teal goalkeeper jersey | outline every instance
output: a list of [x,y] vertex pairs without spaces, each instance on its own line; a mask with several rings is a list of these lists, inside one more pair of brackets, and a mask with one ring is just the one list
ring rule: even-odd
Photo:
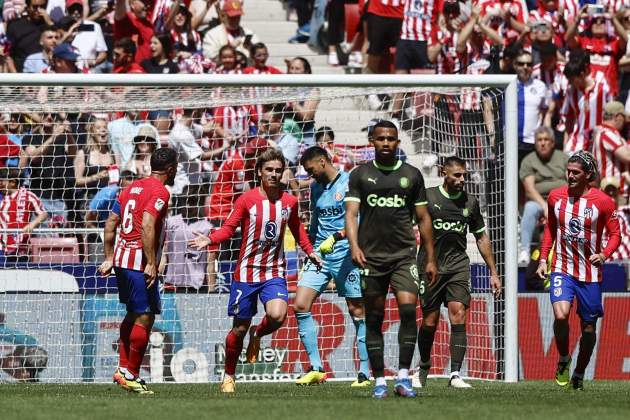
[[[347,172],[340,171],[337,177],[332,182],[325,186],[315,182],[311,186],[311,221],[309,229],[309,235],[314,244],[316,250],[323,241],[335,233],[344,229],[345,223],[345,205],[344,200],[346,191],[348,187],[349,176]],[[349,245],[347,240],[342,240],[336,244],[332,256],[343,256],[347,254],[349,249]]]

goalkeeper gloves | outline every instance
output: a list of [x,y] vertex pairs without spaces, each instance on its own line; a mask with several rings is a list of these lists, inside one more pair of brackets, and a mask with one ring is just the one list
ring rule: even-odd
[[318,251],[323,255],[329,254],[333,252],[334,251],[334,247],[337,241],[341,239],[342,239],[342,235],[338,231],[323,241],[319,246]]

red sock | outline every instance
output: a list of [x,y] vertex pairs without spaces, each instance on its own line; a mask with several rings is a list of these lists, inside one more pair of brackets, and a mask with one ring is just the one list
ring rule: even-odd
[[134,324],[130,336],[130,343],[128,357],[128,364],[127,368],[130,373],[138,377],[140,369],[148,343],[149,342],[150,330],[138,324]]
[[224,369],[226,374],[234,375],[238,359],[242,351],[244,337],[240,337],[232,330],[230,330],[226,338],[225,344],[226,346],[226,356]]
[[130,343],[130,337],[133,325],[133,322],[125,318],[120,325],[120,336],[118,344],[119,348],[119,367],[123,368],[127,368],[128,364],[128,358]]
[[269,319],[266,315],[257,327],[255,332],[256,336],[261,337],[272,333],[281,327],[283,325],[269,320]]

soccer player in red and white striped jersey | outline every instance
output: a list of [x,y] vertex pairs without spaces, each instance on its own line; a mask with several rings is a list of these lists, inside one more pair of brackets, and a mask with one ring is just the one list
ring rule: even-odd
[[[541,247],[540,259],[537,274],[544,279],[548,268],[547,259],[554,245],[554,259],[551,263],[550,296],[555,318],[554,329],[556,344],[560,358],[556,373],[556,383],[561,386],[568,385],[571,360],[569,352],[569,328],[568,319],[573,300],[577,299],[577,312],[581,320],[582,334],[577,362],[571,381],[573,389],[583,389],[583,376],[596,343],[596,320],[603,315],[601,288],[603,264],[620,244],[620,229],[615,202],[600,190],[589,185],[598,177],[595,158],[589,152],[581,151],[568,158],[567,175],[568,185],[552,190],[548,197],[548,218]],[[608,233],[608,243],[603,248],[604,230]]]
[[592,130],[601,123],[605,104],[611,101],[612,97],[608,84],[603,76],[593,78],[590,74],[589,56],[585,53],[576,53],[571,55],[569,62],[565,65],[564,73],[569,82],[569,87],[560,113],[562,118],[566,121],[566,128],[564,144],[564,152],[570,154],[582,150],[591,150]]
[[19,176],[19,170],[3,168],[0,178],[0,189],[4,195],[0,203],[0,227],[7,229],[21,229],[21,233],[3,233],[0,237],[0,255],[5,263],[28,262],[28,245],[31,232],[47,219],[47,214],[39,198],[25,187],[20,187]]
[[[144,381],[139,377],[140,369],[156,314],[162,313],[157,279],[157,264],[164,238],[163,227],[168,210],[170,194],[164,185],[173,185],[177,169],[177,151],[169,148],[160,148],[151,155],[151,176],[135,181],[121,192],[118,201],[106,223],[104,240],[105,260],[98,269],[103,275],[108,276],[113,268],[116,276],[120,302],[126,304],[127,313],[120,326],[119,353],[119,366],[114,374],[113,381],[128,391],[144,394],[151,394]],[[114,241],[119,224],[120,228],[114,251]]]
[[626,114],[623,103],[613,101],[605,105],[603,120],[602,124],[596,127],[593,138],[593,152],[602,178],[614,177],[618,181],[620,194],[627,198],[628,196],[628,186],[623,175],[624,172],[630,171],[630,146],[625,138],[621,135],[619,130],[623,129],[625,124]]
[[[282,153],[275,149],[268,149],[258,157],[255,168],[256,173],[261,182],[261,186],[245,193],[235,202],[233,211],[220,229],[214,232],[208,237],[200,234],[189,242],[189,246],[202,249],[212,244],[219,244],[232,236],[240,226],[243,238],[239,256],[233,276],[227,314],[233,317],[233,326],[226,338],[226,349],[225,372],[220,392],[228,393],[235,392],[235,371],[237,362],[242,350],[244,337],[248,330],[250,336],[247,351],[247,360],[251,363],[255,363],[260,347],[260,338],[272,333],[282,326],[287,314],[288,291],[285,277],[284,240],[285,229],[288,227],[300,246],[314,264],[319,267],[322,263],[309,240],[306,232],[299,219],[297,198],[284,191],[281,187],[280,181],[286,165]],[[250,327],[252,319],[257,313],[257,303],[259,296],[265,308],[266,314],[259,325]]]

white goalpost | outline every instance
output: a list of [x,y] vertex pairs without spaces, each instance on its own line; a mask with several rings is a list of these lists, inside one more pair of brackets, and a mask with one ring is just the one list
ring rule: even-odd
[[[467,190],[479,199],[505,290],[499,299],[491,297],[488,273],[470,234],[468,249],[471,259],[472,297],[468,328],[468,350],[461,373],[468,378],[517,382],[519,377],[518,315],[518,184],[516,75],[192,75],[0,74],[0,136],[7,138],[7,157],[0,166],[4,194],[30,190],[49,217],[31,233],[23,228],[38,215],[38,205],[19,200],[17,221],[2,220],[0,205],[0,292],[0,382],[109,382],[117,362],[118,325],[126,309],[118,302],[115,278],[102,278],[95,269],[102,260],[102,223],[119,189],[131,179],[146,175],[147,157],[156,146],[176,147],[179,157],[178,177],[172,189],[162,270],[162,315],[157,318],[141,374],[149,382],[203,382],[220,380],[224,358],[224,337],[231,325],[227,310],[231,272],[240,247],[238,238],[212,252],[192,252],[184,243],[190,232],[217,228],[225,218],[235,198],[254,183],[250,163],[262,147],[280,147],[291,169],[285,176],[288,189],[299,197],[302,221],[309,223],[308,184],[298,161],[303,150],[319,141],[340,169],[349,170],[374,158],[367,137],[371,120],[396,118],[401,140],[401,158],[422,170],[427,188],[441,183],[437,168],[446,157],[456,155],[466,160],[468,168]],[[355,379],[358,366],[353,324],[344,301],[331,289],[318,298],[312,311],[319,328],[318,344],[326,370],[337,380]],[[264,337],[257,364],[238,363],[237,376],[242,381],[291,381],[309,366],[299,339],[295,316],[290,309],[286,324],[270,337]],[[445,376],[448,371],[448,319],[444,311],[434,344],[432,376]],[[398,316],[391,297],[384,324],[386,367],[396,369]],[[285,237],[290,289],[296,285],[303,256],[290,235]],[[371,94],[383,104],[372,110]]]

